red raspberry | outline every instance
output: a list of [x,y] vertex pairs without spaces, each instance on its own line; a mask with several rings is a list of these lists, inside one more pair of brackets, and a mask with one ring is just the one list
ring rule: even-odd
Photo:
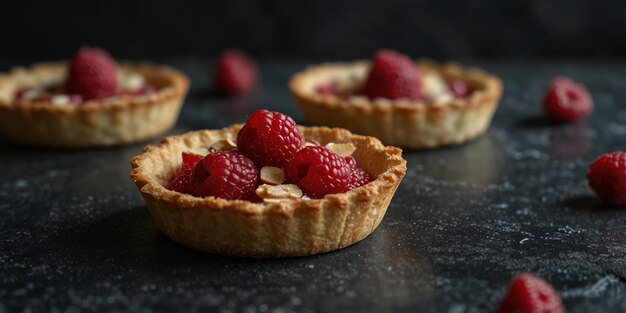
[[239,132],[237,138],[237,147],[239,151],[249,158],[253,160],[258,167],[271,166],[283,167],[285,163],[292,159],[295,154],[302,146],[304,142],[304,138],[296,124],[291,118],[281,113],[264,110],[259,110],[252,114],[246,123]]
[[192,194],[193,190],[193,182],[192,184],[193,179],[191,169],[183,171],[175,178],[168,184],[167,189],[178,192],[188,194]]
[[198,183],[194,187],[194,195],[203,197],[212,196],[230,200],[241,199],[247,199],[253,195],[258,184],[258,171],[252,161],[243,155],[236,151],[220,151],[208,155],[196,164],[193,170],[193,184]]
[[561,77],[557,77],[553,81],[545,97],[543,104],[544,110],[549,117],[558,122],[569,122],[577,120],[592,113],[593,107],[593,101],[590,95],[584,85],[575,83],[572,79]]
[[183,152],[182,155],[182,161],[183,159],[182,166],[182,171],[192,170],[199,161],[205,157],[202,155],[197,154],[189,152]]
[[421,76],[412,60],[407,56],[391,50],[380,50],[375,55],[373,61],[373,65],[368,77],[364,89],[365,93],[370,99],[379,98],[396,99],[400,98],[415,99],[421,99],[423,96],[421,92],[421,87],[422,83]]
[[339,156],[322,146],[307,146],[296,153],[292,161],[285,166],[285,174],[288,181],[297,184],[303,191],[308,196],[312,198],[321,198],[327,194],[341,193],[348,190],[351,179],[351,167],[346,163],[345,159]]
[[528,273],[523,273],[514,277],[511,281],[506,294],[500,304],[499,311],[501,313],[564,313],[565,311],[560,298],[554,289],[547,282]]
[[470,94],[467,84],[462,80],[460,79],[455,79],[451,81],[450,81],[448,86],[450,91],[456,99],[457,98],[463,98]]
[[350,182],[349,186],[349,190],[362,186],[372,181],[372,177],[364,170],[362,168],[356,167],[354,168],[353,168]]
[[356,160],[351,156],[344,157],[347,164],[351,167],[352,171],[351,178],[349,186],[349,190],[359,187],[372,181],[372,177],[363,169],[357,166]]
[[321,84],[317,86],[316,87],[316,92],[320,94],[324,94],[331,95],[337,94],[338,89],[337,86],[338,85],[337,81],[332,81],[331,83],[327,84]]
[[589,167],[587,178],[590,186],[600,198],[610,204],[621,206],[626,206],[626,152],[618,151],[602,155],[593,162]]
[[256,87],[258,73],[257,66],[254,61],[241,51],[233,50],[227,50],[222,53],[218,59],[215,71],[214,72],[214,79],[215,87],[222,93],[235,95],[247,93]]
[[100,99],[110,97],[116,95],[118,88],[117,65],[113,59],[106,51],[96,48],[82,47],[74,57],[69,65],[68,76],[66,83],[66,89],[69,94],[80,94],[85,100]]

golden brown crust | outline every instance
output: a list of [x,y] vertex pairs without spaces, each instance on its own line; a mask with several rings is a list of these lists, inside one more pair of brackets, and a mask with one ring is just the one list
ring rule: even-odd
[[74,148],[116,145],[136,142],[150,138],[171,128],[176,121],[185,96],[189,87],[189,80],[184,74],[172,68],[145,63],[124,63],[120,65],[120,72],[141,74],[148,83],[159,88],[157,92],[151,95],[140,97],[121,96],[111,100],[89,101],[81,105],[53,105],[33,102],[28,100],[14,101],[15,90],[26,87],[37,87],[55,82],[63,81],[67,67],[65,62],[36,63],[28,69],[18,67],[5,75],[0,75],[0,133],[12,140],[23,144],[61,148]]
[[239,200],[234,201],[211,197],[201,198],[168,190],[164,186],[176,175],[181,165],[181,152],[207,146],[218,140],[235,137],[241,125],[235,125],[221,130],[203,130],[166,138],[158,145],[149,145],[144,149],[144,153],[133,158],[131,162],[133,169],[130,175],[145,199],[158,228],[175,241],[201,251],[228,255],[254,257],[278,257],[311,255],[336,250],[350,245],[361,240],[374,231],[381,221],[395,191],[406,172],[406,161],[402,158],[400,148],[386,147],[376,138],[354,135],[345,130],[313,127],[300,127],[306,138],[315,140],[323,144],[330,142],[352,142],[358,149],[353,155],[361,167],[377,178],[370,183],[342,194],[328,195],[321,199],[303,200],[275,203],[255,203]]
[[503,91],[502,81],[495,76],[475,68],[464,68],[454,62],[440,65],[428,60],[420,60],[415,65],[423,72],[436,71],[446,79],[463,79],[473,91],[468,97],[451,101],[426,103],[414,100],[399,100],[377,99],[371,100],[365,97],[351,97],[346,99],[332,95],[319,94],[315,89],[318,85],[328,83],[338,75],[344,77],[354,76],[364,81],[370,66],[368,60],[351,63],[333,63],[314,66],[294,75],[288,86],[300,105],[309,124],[342,127],[357,133],[378,137],[385,144],[408,148],[431,148],[444,145],[458,144],[479,136],[487,130]]

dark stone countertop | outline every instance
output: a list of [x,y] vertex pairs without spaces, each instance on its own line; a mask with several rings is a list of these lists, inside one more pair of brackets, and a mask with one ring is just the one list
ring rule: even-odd
[[[561,295],[569,312],[626,312],[626,211],[602,207],[588,188],[585,177],[588,164],[601,153],[626,149],[626,62],[501,60],[473,62],[503,77],[506,91],[489,132],[479,139],[461,146],[428,151],[405,151],[409,170],[378,230],[357,245],[336,252],[310,257],[260,260],[231,258],[199,253],[179,245],[158,232],[143,201],[128,175],[130,158],[140,152],[145,143],[125,147],[72,151],[56,151],[22,147],[0,141],[0,312],[94,312],[98,311],[175,312],[493,312],[511,276],[527,270],[551,282]],[[193,86],[176,128],[170,134],[203,128],[217,128],[241,121],[259,107],[282,111],[301,121],[301,115],[285,86],[291,74],[307,65],[307,61],[262,61],[263,82],[255,96],[237,100],[213,97],[206,89],[209,63],[198,59],[175,58],[168,61],[193,77]],[[596,106],[593,116],[575,125],[553,126],[542,118],[539,102],[552,75],[567,74],[585,83],[594,95]]]

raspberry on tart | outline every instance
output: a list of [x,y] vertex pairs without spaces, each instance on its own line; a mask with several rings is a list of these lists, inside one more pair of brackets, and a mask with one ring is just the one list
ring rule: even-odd
[[352,181],[352,173],[354,168],[351,166],[341,157],[322,146],[309,146],[303,148],[295,154],[294,158],[285,167],[285,173],[287,180],[299,186],[305,194],[312,198],[320,198],[328,194],[342,193],[348,190]]
[[97,48],[85,47],[80,49],[70,62],[66,84],[66,90],[68,94],[76,94],[81,95],[84,100],[102,99],[115,96],[118,91],[117,65],[115,61],[106,51]]
[[36,64],[27,69],[17,68],[6,74],[0,74],[0,133],[10,139],[23,144],[61,148],[76,148],[125,144],[147,139],[168,129],[175,123],[189,85],[188,77],[172,68],[144,63],[117,63],[106,51],[96,48],[85,47],[79,50],[70,62],[53,62]]
[[240,151],[254,161],[257,166],[284,166],[304,144],[304,139],[295,122],[288,116],[278,113],[265,110],[260,110],[252,114],[246,123],[239,132],[237,136],[237,146]]
[[502,94],[503,87],[500,79],[479,69],[462,67],[454,63],[440,65],[427,60],[413,62],[406,56],[391,50],[378,51],[372,61],[360,61],[352,63],[331,63],[312,66],[292,77],[289,87],[299,104],[308,123],[312,124],[346,128],[354,132],[377,137],[386,144],[407,148],[429,148],[462,143],[477,137],[487,130]]
[[[268,158],[262,144],[254,155],[231,143],[248,126],[263,127],[288,120],[282,114],[263,110],[254,114],[245,125],[234,125],[223,130],[199,131],[166,138],[161,144],[146,147],[143,154],[133,158],[131,176],[147,202],[156,224],[165,234],[182,244],[202,251],[239,256],[272,257],[311,255],[343,248],[365,238],[378,226],[395,191],[406,171],[406,161],[401,158],[401,149],[383,146],[376,138],[354,135],[345,130],[313,127],[294,127],[288,133],[302,139],[294,156],[279,167],[255,164],[250,156]],[[266,135],[281,137],[283,126]],[[194,151],[207,151],[201,160]],[[277,144],[291,145],[291,141],[277,141]],[[263,116],[260,123],[255,116]]]

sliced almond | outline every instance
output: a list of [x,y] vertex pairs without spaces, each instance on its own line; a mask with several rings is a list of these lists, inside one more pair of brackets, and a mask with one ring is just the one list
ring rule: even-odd
[[56,95],[52,96],[51,101],[52,104],[55,105],[67,105],[70,103],[70,99],[69,96],[62,94],[58,94],[60,95]]
[[138,90],[145,85],[145,80],[143,76],[136,74],[131,74],[123,77],[122,81],[122,85],[125,90],[134,91]]
[[205,148],[197,148],[193,149],[187,150],[187,152],[193,153],[193,154],[205,156],[209,154],[209,150]]
[[312,146],[317,146],[319,145],[315,143],[310,141],[306,141],[304,144],[305,147]]
[[352,154],[356,149],[356,147],[351,143],[328,143],[326,146],[327,149],[340,156],[341,157],[346,157],[352,155]]
[[301,198],[303,194],[301,190],[298,186],[293,184],[289,184],[273,185],[264,184],[259,186],[256,190],[256,194],[260,197],[264,199],[272,198],[273,199],[296,199]]
[[221,151],[225,151],[232,150],[236,148],[236,143],[230,139],[221,139],[211,144],[211,148],[212,147],[216,150]]
[[285,175],[283,170],[277,167],[267,166],[264,167],[260,169],[260,178],[263,183],[273,185],[279,185],[283,183],[285,178]]

